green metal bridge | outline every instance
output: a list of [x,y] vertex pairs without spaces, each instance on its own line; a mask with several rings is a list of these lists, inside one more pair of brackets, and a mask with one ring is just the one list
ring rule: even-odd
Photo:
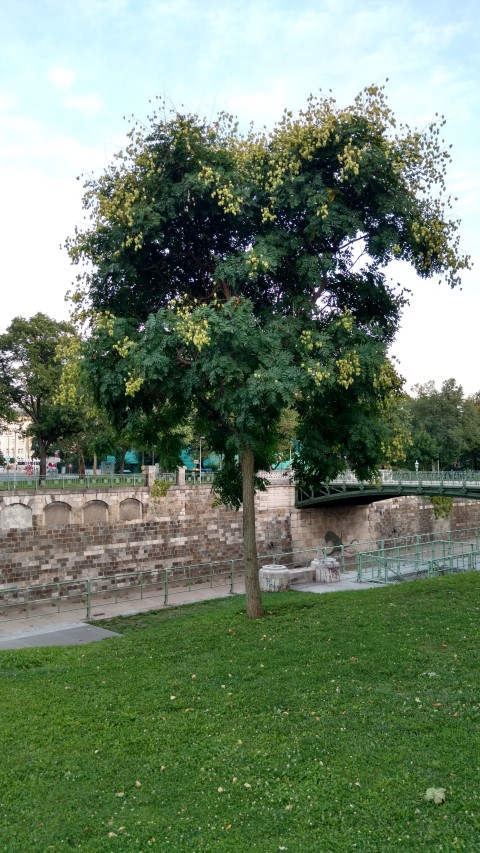
[[332,481],[318,484],[314,489],[307,490],[297,487],[295,504],[299,508],[321,505],[325,507],[337,505],[355,505],[388,499],[399,496],[432,496],[437,495],[455,498],[480,499],[480,471],[442,471],[438,472],[424,471],[419,472],[382,470],[376,479],[368,482],[359,480],[352,472],[346,472]]

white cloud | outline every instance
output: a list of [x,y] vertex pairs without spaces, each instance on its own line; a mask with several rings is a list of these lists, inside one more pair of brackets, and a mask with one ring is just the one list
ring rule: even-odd
[[5,111],[12,109],[15,103],[14,97],[9,93],[0,91],[0,110]]
[[48,79],[52,82],[55,87],[63,91],[70,89],[74,81],[74,74],[70,69],[58,67],[50,69],[47,75]]
[[436,48],[448,46],[455,37],[462,34],[466,28],[466,23],[452,23],[435,25],[431,20],[424,20],[414,25],[413,30],[413,40],[425,48]]
[[411,288],[408,306],[404,309],[402,323],[391,352],[399,358],[399,373],[406,378],[406,390],[410,391],[413,385],[434,380],[438,388],[447,378],[453,378],[462,385],[465,393],[470,395],[480,390],[480,386],[475,349],[478,336],[478,317],[480,313],[480,292],[476,286],[476,269],[479,260],[474,258],[474,270],[463,274],[461,288],[450,289],[445,283],[439,285],[436,279],[420,280],[407,264],[398,265],[399,275],[402,285]]
[[84,112],[98,113],[103,110],[103,103],[100,97],[95,93],[83,95],[78,95],[70,92],[64,99],[63,102],[65,106]]

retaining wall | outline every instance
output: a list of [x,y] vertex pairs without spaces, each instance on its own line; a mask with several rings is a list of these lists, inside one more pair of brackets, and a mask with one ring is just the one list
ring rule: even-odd
[[[0,510],[3,520],[18,521],[16,528],[0,531],[0,587],[41,583],[181,565],[242,558],[242,514],[220,507],[213,507],[210,486],[173,486],[157,504],[150,502],[147,488],[99,492],[89,490],[51,495],[10,495],[2,500]],[[288,482],[281,480],[257,496],[257,544],[260,555],[269,555],[333,545],[338,540],[347,545],[353,541],[386,540],[404,535],[453,531],[460,528],[480,526],[480,501],[455,500],[449,519],[435,520],[432,503],[425,498],[405,497],[354,507],[296,509],[294,505],[294,489]],[[30,522],[33,526],[23,526],[28,510]],[[354,561],[354,548],[346,553]]]

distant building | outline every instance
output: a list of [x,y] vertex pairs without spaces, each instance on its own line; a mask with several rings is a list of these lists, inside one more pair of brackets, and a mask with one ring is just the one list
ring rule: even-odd
[[31,422],[28,418],[20,417],[15,422],[4,425],[4,429],[0,431],[0,451],[7,462],[16,463],[25,463],[30,462],[32,453],[30,436],[24,434]]

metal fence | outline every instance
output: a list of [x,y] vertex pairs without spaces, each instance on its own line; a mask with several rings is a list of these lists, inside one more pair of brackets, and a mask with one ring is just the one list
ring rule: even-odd
[[118,486],[130,486],[139,487],[144,485],[145,478],[143,474],[134,474],[122,475],[110,474],[90,475],[83,477],[72,475],[48,475],[44,477],[37,475],[28,475],[17,473],[1,474],[0,481],[0,491],[14,491],[20,489],[36,490],[41,489],[56,489],[69,490],[79,488],[110,488]]
[[383,541],[375,550],[357,553],[357,578],[360,582],[364,581],[386,583],[410,579],[428,578],[447,573],[474,570],[480,563],[480,551],[478,535],[479,531],[475,528],[455,532],[464,536],[453,535],[432,538],[414,537],[413,541],[404,544],[394,543],[387,547]]
[[[232,595],[245,576],[243,558],[221,561],[207,561],[195,564],[153,568],[82,579],[70,579],[49,583],[0,588],[0,623],[53,614],[72,612],[79,619],[90,619],[99,606],[105,611],[124,601],[136,601],[152,600],[152,608],[176,604],[182,596],[193,591],[204,592],[206,598],[214,590]],[[306,566],[315,558],[334,556],[340,563],[342,574],[356,568],[357,580],[385,583],[480,568],[480,528],[465,528],[439,537],[432,534],[401,537],[389,540],[365,541],[334,546],[327,544],[315,548],[273,552],[259,556],[259,565],[282,564],[294,568]]]
[[[15,621],[24,618],[43,617],[56,613],[74,612],[78,618],[91,618],[93,610],[101,606],[102,610],[116,605],[124,601],[134,602],[155,599],[159,607],[174,603],[176,597],[195,590],[211,590],[220,588],[233,595],[235,582],[239,580],[243,569],[243,561],[228,560],[220,562],[211,562],[172,568],[151,569],[42,584],[31,585],[27,587],[8,587],[0,590],[0,622]],[[242,562],[241,567],[234,564]]]
[[[231,594],[235,593],[235,586],[242,582],[244,577],[244,565],[243,558],[221,561],[207,561],[202,563],[147,569],[81,579],[71,579],[50,583],[0,588],[0,623],[56,613],[74,612],[77,618],[91,618],[93,611],[101,607],[103,611],[125,601],[143,601],[149,599],[155,600],[158,607],[167,606],[178,601],[179,597],[194,591],[206,592],[215,590]],[[259,565],[274,564],[285,564],[295,568],[331,551],[329,546],[319,548],[270,553],[258,557]]]

